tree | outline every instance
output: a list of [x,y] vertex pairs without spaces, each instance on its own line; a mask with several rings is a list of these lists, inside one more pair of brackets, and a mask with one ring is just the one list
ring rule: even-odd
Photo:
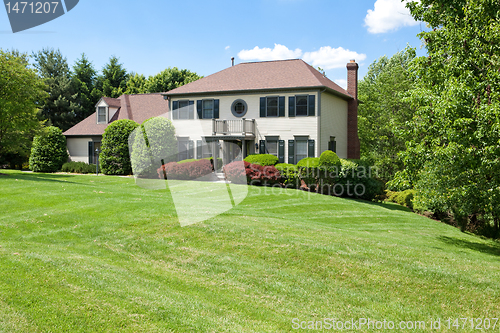
[[127,119],[123,119],[112,122],[105,130],[102,139],[101,148],[102,150],[99,156],[103,173],[110,175],[128,175],[132,173],[132,168],[130,158],[128,142],[129,137],[132,133],[139,125],[135,121]]
[[45,128],[42,134],[35,137],[33,143],[29,163],[30,170],[37,172],[55,172],[61,169],[62,165],[67,162],[68,156],[65,137],[62,133],[62,129],[52,126]]
[[403,130],[406,126],[406,122],[412,119],[414,110],[405,99],[405,93],[414,85],[414,80],[411,76],[409,67],[416,55],[415,49],[408,47],[406,49],[395,54],[390,58],[383,56],[371,64],[365,77],[359,83],[359,98],[363,103],[359,105],[358,118],[361,153],[362,158],[368,160],[377,168],[379,176],[386,181],[392,178],[396,172],[402,170],[404,166],[397,154],[405,150],[405,139],[402,134]]
[[16,51],[4,51],[0,48],[0,160],[0,164],[9,163],[11,167],[21,164],[26,160],[31,148],[31,140],[36,133],[41,129],[42,123],[37,119],[38,107],[46,97],[45,86],[43,82],[37,75],[35,71],[29,68],[28,62],[26,54],[20,54]]
[[109,61],[109,63],[105,65],[102,71],[102,75],[98,77],[97,87],[101,92],[100,96],[105,96],[109,97],[116,98],[122,95],[126,90],[127,85],[127,81],[129,77],[126,70],[120,62],[119,64],[119,60],[116,56],[112,56]]
[[416,187],[415,205],[437,211],[451,211],[464,230],[479,226],[484,229],[490,229],[490,235],[499,237],[500,229],[500,77],[500,27],[498,20],[500,5],[499,1],[481,0],[454,1],[446,0],[422,0],[418,2],[410,2],[408,6],[414,18],[428,23],[430,30],[419,34],[427,50],[429,56],[416,59],[413,71],[417,79],[415,87],[411,90],[409,99],[416,110],[407,134],[410,139],[403,157],[410,180]]
[[146,84],[146,89],[148,93],[166,92],[186,84],[197,80],[203,77],[198,75],[197,74],[186,69],[179,70],[177,67],[170,68],[170,67],[153,76],[150,76]]
[[84,53],[78,58],[73,66],[73,72],[72,77],[74,89],[76,96],[76,103],[79,107],[75,115],[75,121],[81,121],[95,112],[95,106],[101,96],[96,87],[97,74],[93,66]]
[[125,94],[143,94],[147,92],[146,89],[146,85],[147,81],[144,75],[140,74],[135,74],[131,73],[127,82],[127,84]]
[[33,54],[36,61],[34,65],[40,75],[43,79],[47,86],[47,91],[49,95],[42,108],[40,116],[42,120],[47,120],[47,124],[60,127],[63,131],[68,129],[78,122],[77,115],[82,112],[82,108],[76,101],[77,95],[72,84],[69,67],[66,58],[64,58],[59,50],[49,49],[45,49]]

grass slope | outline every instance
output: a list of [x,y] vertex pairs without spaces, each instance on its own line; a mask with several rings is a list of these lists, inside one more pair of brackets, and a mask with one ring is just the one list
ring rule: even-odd
[[500,245],[496,242],[461,233],[455,228],[415,215],[396,205],[371,203],[317,195],[291,190],[278,194],[263,194],[264,188],[250,187],[249,196],[237,207],[208,221],[183,228],[179,225],[169,192],[165,190],[152,191],[138,188],[131,178],[35,174],[4,171],[0,178],[0,331],[32,332],[41,331],[125,331],[136,332],[173,331],[283,332],[292,330],[292,319],[308,320],[366,318],[396,322],[467,317],[500,317]]

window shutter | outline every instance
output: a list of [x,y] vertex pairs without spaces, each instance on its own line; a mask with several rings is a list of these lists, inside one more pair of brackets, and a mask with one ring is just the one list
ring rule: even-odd
[[88,148],[89,164],[93,164],[94,163],[93,159],[94,153],[94,144],[91,140],[89,143],[88,141]]
[[260,117],[266,117],[266,99],[265,97],[261,97],[260,100]]
[[280,96],[279,99],[279,117],[285,117],[285,98],[284,96]]
[[219,118],[219,99],[214,99],[213,103],[214,111],[214,118],[217,119]]
[[285,159],[284,155],[285,151],[285,141],[283,140],[279,140],[278,145],[278,155],[279,163],[284,163]]
[[295,98],[294,96],[290,96],[289,99],[289,117],[295,117]]
[[189,115],[189,119],[194,119],[194,101],[189,101],[189,107],[188,105]]
[[264,154],[266,153],[265,140],[260,140],[259,150],[260,154]]
[[330,150],[336,153],[336,141],[330,141],[329,144],[329,150]]
[[315,116],[315,95],[309,95],[308,98],[309,99],[308,104],[308,116]]
[[173,104],[172,119],[179,119],[179,115],[178,106],[179,108],[178,103],[179,105],[178,101],[173,101],[172,106]]
[[315,140],[308,140],[308,157],[315,157]]
[[193,159],[194,157],[194,142],[193,140],[189,140],[189,145],[188,156],[189,154],[188,158],[190,159]]
[[198,119],[203,119],[202,110],[203,101],[201,100],[197,100],[197,111]]
[[294,146],[295,142],[294,140],[288,140],[288,163],[290,164],[294,164],[295,158]]
[[203,158],[202,157],[202,148],[203,150],[202,144],[202,140],[197,140],[197,141],[196,158],[199,159]]

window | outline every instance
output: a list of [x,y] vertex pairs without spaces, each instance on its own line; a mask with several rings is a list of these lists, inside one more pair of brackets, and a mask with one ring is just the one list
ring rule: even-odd
[[197,140],[197,151],[196,158],[198,159],[205,158],[209,158],[212,156],[211,151],[212,145],[215,143],[211,142],[207,142],[204,140]]
[[289,117],[302,116],[315,116],[315,95],[299,95],[295,96],[289,96]]
[[278,156],[278,140],[276,139],[269,139],[271,140],[266,140],[266,145],[267,153],[276,156]]
[[293,140],[288,140],[288,163],[293,164],[297,163],[304,158],[309,157],[315,157],[315,140],[311,140],[306,136],[298,136]]
[[236,117],[241,117],[245,115],[247,111],[247,106],[246,102],[240,99],[238,99],[234,101],[231,107],[231,110],[232,114]]
[[98,115],[97,123],[105,123],[107,122],[106,115],[106,107],[98,107],[97,117]]
[[172,119],[194,119],[194,101],[187,100],[183,100],[181,101],[173,101],[172,104]]
[[181,161],[189,158],[189,139],[187,138],[178,138],[178,161]]
[[203,119],[212,119],[214,114],[213,106],[214,106],[213,100],[203,100]]
[[268,97],[260,97],[260,117],[285,117],[285,97],[281,96],[272,96]]
[[306,158],[308,157],[307,142],[307,140],[296,140],[296,146],[295,163],[298,163],[301,159]]

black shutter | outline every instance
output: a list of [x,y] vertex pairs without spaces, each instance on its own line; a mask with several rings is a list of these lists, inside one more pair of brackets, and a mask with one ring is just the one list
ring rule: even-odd
[[260,100],[260,117],[266,117],[266,99],[265,97],[261,97]]
[[309,103],[308,112],[308,116],[315,116],[315,95],[309,95],[308,98],[309,98],[308,105]]
[[288,163],[291,164],[295,164],[294,161],[295,161],[294,146],[295,141],[293,140],[288,140]]
[[279,163],[284,163],[285,159],[285,155],[284,157],[285,151],[285,141],[283,140],[279,140],[278,143],[278,155]]
[[219,99],[215,99],[213,103],[214,111],[214,118],[217,119],[219,118]]
[[194,142],[193,140],[189,140],[188,146],[189,144],[188,156],[189,154],[188,158],[190,159],[193,159],[194,157]]
[[89,143],[88,141],[88,148],[89,164],[93,164],[94,150],[94,144],[91,140]]
[[188,104],[189,104],[188,108],[189,112],[189,119],[194,119],[194,101],[189,101]]
[[197,100],[197,109],[198,119],[203,119],[202,109],[203,105],[203,101],[201,100]]
[[329,150],[330,150],[336,153],[336,141],[330,141],[329,144]]
[[197,140],[197,141],[196,158],[199,159],[203,158],[202,157],[202,148],[203,150],[202,144],[202,140]]
[[289,117],[295,117],[295,98],[294,96],[290,96],[289,99]]
[[285,98],[284,96],[280,96],[279,99],[279,117],[285,117]]
[[172,106],[173,104],[172,119],[177,119],[179,118],[178,103],[179,105],[178,101],[173,101]]
[[308,140],[308,157],[315,157],[315,140]]
[[265,140],[260,140],[259,150],[260,154],[264,154],[266,153]]

